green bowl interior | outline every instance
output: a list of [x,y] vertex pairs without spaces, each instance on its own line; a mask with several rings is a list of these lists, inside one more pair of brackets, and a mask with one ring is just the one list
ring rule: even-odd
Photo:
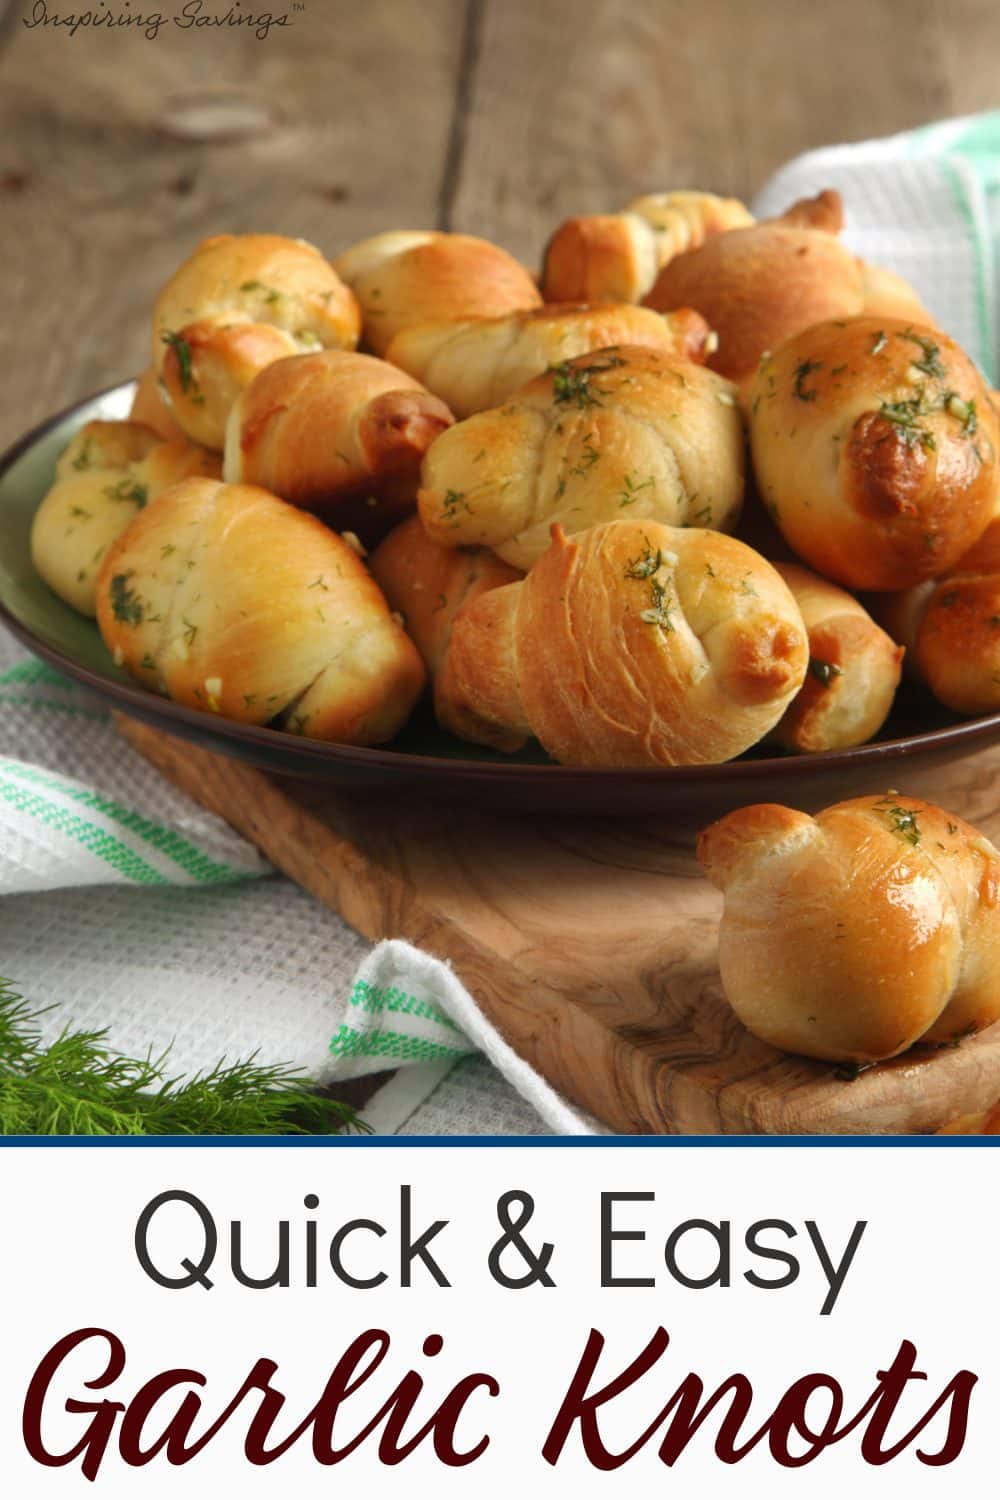
[[121,419],[128,415],[134,386],[128,384],[87,401],[51,425],[36,441],[25,449],[0,479],[0,601],[25,628],[47,645],[96,672],[120,681],[129,681],[127,675],[117,668],[104,644],[94,621],[86,619],[52,593],[36,572],[30,558],[30,531],[34,513],[54,479],[56,462],[75,431],[87,421]]

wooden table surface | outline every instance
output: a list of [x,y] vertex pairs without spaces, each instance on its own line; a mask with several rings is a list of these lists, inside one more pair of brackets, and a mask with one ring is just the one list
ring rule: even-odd
[[[0,48],[0,248],[3,318],[0,369],[0,447],[63,404],[138,370],[146,361],[148,308],[160,284],[200,238],[211,232],[265,229],[304,236],[333,253],[363,236],[387,227],[450,227],[492,236],[535,265],[550,229],[568,213],[614,209],[639,191],[694,185],[747,197],[788,157],[822,143],[882,134],[997,104],[1000,6],[989,0],[842,0],[835,8],[796,0],[405,0],[288,0],[288,24],[260,40],[244,29],[182,30],[168,22],[153,40],[133,30],[28,28],[32,0],[14,0]],[[259,115],[264,128],[243,140],[179,139],[176,132],[210,124],[198,98],[208,92]],[[48,0],[49,15],[85,9],[69,0]],[[180,0],[131,9],[180,14]],[[204,0],[204,14],[224,15],[226,4]]]

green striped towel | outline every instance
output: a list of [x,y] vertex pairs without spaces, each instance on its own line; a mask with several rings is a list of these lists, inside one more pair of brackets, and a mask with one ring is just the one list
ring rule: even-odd
[[269,867],[256,851],[219,820],[197,809],[169,787],[119,740],[103,707],[41,662],[24,656],[5,636],[0,662],[0,894],[109,883],[148,886],[214,886],[268,873]]

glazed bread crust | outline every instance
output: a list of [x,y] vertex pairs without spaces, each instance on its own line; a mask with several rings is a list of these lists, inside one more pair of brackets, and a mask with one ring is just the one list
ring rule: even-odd
[[946,1135],[1000,1135],[1000,1100],[988,1110],[964,1115],[955,1119],[941,1129],[937,1134]]
[[553,365],[612,346],[624,345],[652,347],[699,364],[705,360],[710,331],[702,316],[687,309],[666,316],[641,308],[621,304],[590,308],[583,306],[551,306],[490,319],[450,320],[405,329],[390,344],[386,358],[414,376],[444,400],[459,420],[502,403],[521,387]]
[[442,673],[438,704],[444,723],[461,735],[505,748],[504,734],[522,743],[529,730],[558,762],[582,766],[676,765],[719,762],[741,753],[771,730],[802,683],[807,665],[807,639],[795,601],[774,569],[745,545],[714,531],[670,528],[652,521],[621,520],[592,528],[570,540],[554,525],[551,545],[524,581],[483,595],[457,613]]
[[736,524],[744,490],[744,435],[730,384],[709,370],[655,350],[622,346],[574,359],[533,380],[504,405],[463,420],[439,438],[424,459],[418,505],[430,537],[445,546],[487,545],[513,566],[527,571],[547,549],[551,524],[558,522],[569,535],[622,516],[670,524],[726,528]]
[[775,562],[774,566],[796,599],[808,634],[810,665],[804,684],[773,733],[774,740],[793,751],[812,752],[849,748],[869,741],[883,725],[891,709],[900,678],[904,652],[874,620],[860,602],[850,594],[799,565]]
[[219,235],[203,241],[162,290],[153,310],[152,359],[175,418],[192,440],[221,450],[229,412],[238,396],[260,370],[275,360],[315,348],[354,348],[360,333],[360,313],[354,297],[319,251],[306,241],[273,235]]
[[697,853],[706,874],[726,895],[719,942],[720,969],[726,996],[744,1025],[758,1037],[783,1050],[832,1061],[871,1062],[898,1055],[919,1040],[945,1043],[992,1024],[1000,1015],[1000,855],[973,827],[925,802],[893,792],[837,804],[815,817],[767,803],[740,809],[703,831]]
[[294,505],[320,512],[334,525],[358,531],[365,539],[383,533],[415,504],[421,460],[434,439],[452,423],[451,412],[413,378],[386,362],[350,351],[325,351],[283,359],[265,368],[236,401],[227,425],[224,472],[227,483],[257,483]]
[[433,679],[446,651],[456,613],[468,602],[483,593],[517,580],[523,575],[484,548],[445,549],[428,536],[418,516],[413,516],[394,529],[379,545],[369,559],[370,570],[393,610],[403,615],[408,631]]
[[285,729],[313,738],[370,746],[391,739],[404,723],[423,688],[425,676],[420,657],[354,550],[314,517],[253,486],[191,478],[163,492],[109,549],[98,580],[98,625],[114,659],[143,684],[183,704],[257,726],[275,720]]
[[762,361],[750,391],[750,430],[755,474],[764,500],[786,540],[799,556],[826,576],[851,588],[900,590],[950,569],[981,534],[995,511],[998,480],[998,423],[980,376],[964,352],[945,334],[904,322],[868,317],[822,323],[799,334]]
[[546,247],[541,280],[545,302],[639,302],[650,291],[661,268],[677,255],[696,248],[712,235],[754,223],[753,217],[741,202],[698,191],[673,191],[636,198],[622,214],[575,216],[560,225]]
[[541,297],[531,276],[509,253],[485,240],[466,235],[427,231],[390,231],[365,240],[342,254],[335,263],[338,272],[353,290],[362,309],[365,345],[383,357],[395,337],[404,329],[439,320],[495,317],[540,306]]
[[135,393],[128,416],[129,421],[140,423],[152,429],[165,441],[188,441],[186,434],[174,416],[161,385],[155,368],[150,365],[137,380]]
[[880,595],[872,603],[873,610],[886,629],[907,648],[907,660],[939,701],[957,712],[972,715],[996,712],[1000,707],[1000,521],[993,519],[978,542],[966,553],[942,579],[923,584],[897,594]]
[[892,271],[860,261],[863,281],[864,315],[880,318],[900,319],[925,327],[935,327],[935,319],[922,302],[915,289],[903,277]]
[[698,310],[718,334],[719,346],[709,365],[742,386],[752,377],[760,357],[815,322],[861,314],[864,299],[863,278],[859,263],[837,238],[841,222],[839,195],[828,193],[794,206],[783,217],[710,237],[698,248],[674,258],[664,267],[644,304],[664,312],[686,306]]
[[189,476],[219,477],[218,456],[183,440],[166,442],[153,429],[131,419],[127,421],[92,421],[85,424],[74,436],[57,463],[55,482],[43,499],[33,519],[30,542],[33,565],[52,590],[79,612],[92,618],[96,612],[96,584],[102,559],[111,545],[147,504],[166,488]]

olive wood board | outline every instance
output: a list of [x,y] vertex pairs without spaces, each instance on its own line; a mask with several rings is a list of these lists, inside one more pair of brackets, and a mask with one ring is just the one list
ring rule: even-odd
[[[721,897],[700,875],[689,839],[661,819],[514,819],[355,795],[264,773],[118,715],[118,729],[166,777],[255,843],[277,867],[367,938],[402,937],[448,962],[510,1044],[566,1096],[619,1132],[698,1134],[896,1134],[931,1132],[958,1114],[987,1108],[1000,1093],[1000,1025],[952,1048],[921,1048],[846,1080],[830,1065],[780,1053],[747,1034],[724,1000],[715,956]],[[932,798],[996,838],[1000,835],[1000,751],[994,747],[934,773],[933,784],[900,777],[906,792]]]

